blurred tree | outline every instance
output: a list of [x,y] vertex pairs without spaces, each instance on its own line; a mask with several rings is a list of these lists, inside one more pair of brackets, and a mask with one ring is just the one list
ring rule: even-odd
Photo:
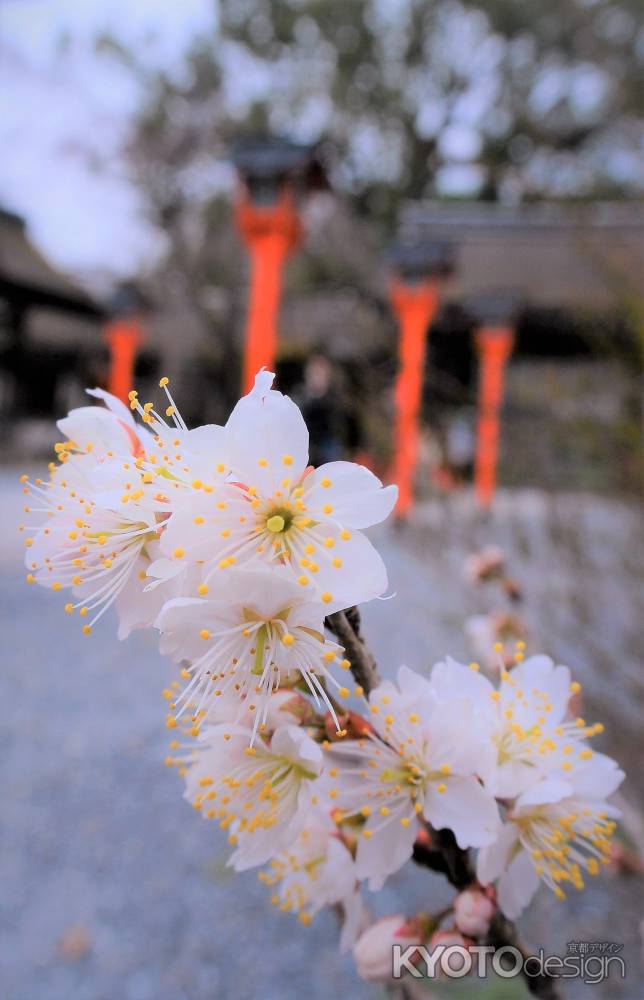
[[393,212],[400,197],[460,194],[509,199],[627,194],[642,185],[641,155],[644,131],[641,115],[644,86],[644,31],[641,26],[641,0],[354,0],[220,0],[221,38],[227,50],[227,75],[234,80],[236,63],[252,71],[260,85],[254,95],[271,126],[307,140],[327,136],[336,154],[335,182],[365,200],[376,217]]
[[[187,54],[183,73],[150,76],[130,53],[120,52],[132,71],[140,74],[146,99],[127,151],[153,220],[169,235],[175,264],[189,274],[193,292],[202,285],[203,264],[209,277],[218,270],[225,284],[239,263],[223,238],[219,256],[209,237],[206,260],[201,260],[205,233],[221,222],[221,193],[229,194],[233,178],[227,159],[228,141],[241,131],[273,130],[300,141],[326,143],[334,187],[350,195],[355,205],[376,222],[391,223],[402,198],[466,196],[514,202],[545,197],[630,197],[644,187],[642,97],[644,90],[644,29],[641,25],[641,0],[296,0],[219,0],[217,37],[201,39]],[[100,47],[114,52],[114,42],[101,38]]]
[[[136,122],[126,152],[150,216],[167,237],[168,254],[155,276],[164,296],[176,295],[227,358],[233,350],[231,315],[243,305],[245,256],[230,237],[229,208],[234,176],[227,159],[230,140],[241,132],[271,130],[304,142],[320,141],[326,150],[334,189],[345,193],[364,220],[362,234],[347,237],[347,219],[342,211],[324,219],[325,239],[312,239],[289,272],[289,281],[302,289],[346,282],[368,297],[377,267],[378,246],[387,237],[402,198],[471,197],[512,202],[542,198],[631,197],[643,188],[641,96],[644,91],[644,30],[641,26],[641,0],[286,0],[219,0],[217,37],[200,39],[187,54],[181,72],[152,75],[132,53],[119,53],[132,72],[139,74],[146,102]],[[101,38],[99,47],[114,54],[114,41]]]

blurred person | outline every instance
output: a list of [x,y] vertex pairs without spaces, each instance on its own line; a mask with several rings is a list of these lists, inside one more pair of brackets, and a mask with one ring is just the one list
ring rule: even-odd
[[310,438],[310,461],[315,466],[349,457],[360,448],[362,437],[356,412],[350,403],[346,393],[338,384],[331,361],[319,352],[308,359],[304,368],[303,382],[294,392],[309,430]]

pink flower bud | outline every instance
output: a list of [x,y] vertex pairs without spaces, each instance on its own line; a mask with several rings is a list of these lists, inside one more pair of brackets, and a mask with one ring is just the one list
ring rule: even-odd
[[482,937],[488,932],[491,919],[495,911],[495,906],[491,899],[481,891],[474,889],[469,889],[460,893],[454,901],[453,907],[456,926],[462,933],[474,938]]
[[404,948],[415,943],[419,943],[418,935],[409,936],[411,932],[405,916],[399,914],[378,920],[364,931],[354,946],[353,951],[358,973],[362,979],[369,981],[386,981],[392,977],[392,950],[394,944],[399,944]]
[[313,713],[310,703],[297,692],[286,688],[272,695],[269,701],[265,722],[268,730],[273,731],[284,725],[295,725],[308,723]]
[[[448,929],[450,930],[438,930],[429,938],[428,948],[430,952],[440,945],[446,950],[454,946],[461,948],[467,948],[471,941],[463,937],[463,935],[456,930]],[[436,969],[448,976],[452,968],[458,971],[461,964],[458,957],[454,958],[448,954],[442,954],[438,961]],[[450,958],[454,965],[450,967]]]

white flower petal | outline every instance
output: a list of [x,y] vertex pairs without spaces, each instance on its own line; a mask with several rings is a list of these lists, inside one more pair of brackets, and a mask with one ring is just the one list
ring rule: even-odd
[[370,838],[360,837],[358,841],[356,860],[356,873],[360,879],[369,879],[369,888],[373,891],[379,890],[388,876],[399,870],[412,855],[414,841],[420,825],[415,816],[411,818],[408,826],[402,826],[396,817],[384,824],[380,816],[376,815],[368,820],[366,830],[376,830]]
[[349,528],[365,528],[381,522],[391,513],[397,498],[397,486],[391,486],[384,488],[380,480],[365,467],[358,464],[344,461],[326,463],[309,474],[304,480],[305,500],[314,517],[315,511],[327,504],[331,504],[334,509],[334,517],[342,524]]
[[498,884],[498,900],[501,911],[510,919],[515,919],[529,903],[539,886],[539,879],[536,873],[530,857],[527,851],[521,849],[511,861],[507,870],[501,877]]
[[472,847],[482,847],[493,843],[498,833],[500,820],[496,803],[475,778],[454,776],[446,779],[444,792],[440,793],[430,786],[425,802],[424,811],[425,818],[437,829],[448,828],[452,830],[459,846],[463,848]]
[[308,431],[298,407],[290,398],[276,391],[267,389],[269,373],[260,373],[253,391],[239,401],[232,412],[226,425],[228,437],[232,475],[247,486],[255,486],[261,493],[270,495],[278,488],[281,480],[286,477],[295,482],[302,476],[308,461]]
[[518,829],[514,823],[506,823],[500,827],[497,838],[493,843],[483,848],[478,852],[476,872],[478,881],[484,886],[493,882],[506,870],[519,842],[519,836]]
[[573,790],[570,783],[553,777],[547,777],[535,784],[516,799],[516,807],[520,809],[524,807],[556,803],[571,795]]

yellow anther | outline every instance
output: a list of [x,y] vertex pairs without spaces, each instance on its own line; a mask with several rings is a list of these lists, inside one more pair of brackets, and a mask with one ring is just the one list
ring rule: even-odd
[[161,388],[165,388],[169,383],[169,378],[164,376],[160,379],[159,383],[159,387]]
[[175,412],[175,408],[172,404],[166,408],[165,413],[166,416],[169,417],[173,416]]
[[293,463],[293,457],[290,455],[284,455],[282,458],[282,463],[286,466],[291,466]]
[[74,605],[71,603],[67,603],[64,608],[65,612],[68,614],[72,614],[74,609]]
[[258,465],[263,468],[265,468],[268,466],[268,462],[265,458],[262,458],[258,459]]
[[304,575],[302,575],[298,577],[298,583],[303,586],[304,586],[308,585],[309,581],[308,577]]
[[410,823],[410,821],[409,817],[402,817],[400,820],[400,825],[404,827],[408,827]]
[[570,690],[571,694],[575,695],[581,692],[582,688],[581,683],[575,681],[570,684]]
[[333,595],[329,592],[325,592],[321,594],[321,598],[322,602],[329,604],[333,599]]
[[83,634],[88,635],[91,633],[91,626],[86,624],[82,627]]
[[176,547],[173,553],[173,558],[178,559],[182,558],[185,554],[185,550],[181,547]]
[[340,687],[338,691],[338,695],[342,698],[346,698],[350,697],[350,691],[348,688],[344,687]]
[[321,480],[321,486],[324,488],[330,488],[332,484],[332,482],[329,478],[325,478]]
[[327,537],[324,542],[325,547],[329,548],[333,548],[335,545],[335,540],[331,537]]
[[323,506],[322,510],[324,514],[328,515],[332,514],[334,509],[332,505],[328,504],[327,504]]
[[26,575],[26,582],[29,584],[34,584],[36,583],[36,579],[34,575],[30,573]]
[[440,783],[437,787],[437,792],[443,794],[446,790],[446,786],[444,783]]
[[469,665],[470,669],[476,672],[480,671],[480,664],[476,662],[471,662]]
[[295,641],[295,636],[290,633],[287,633],[282,636],[282,642],[285,646],[290,647],[294,645]]
[[201,639],[206,640],[210,638],[210,631],[206,629],[202,629],[199,634]]

